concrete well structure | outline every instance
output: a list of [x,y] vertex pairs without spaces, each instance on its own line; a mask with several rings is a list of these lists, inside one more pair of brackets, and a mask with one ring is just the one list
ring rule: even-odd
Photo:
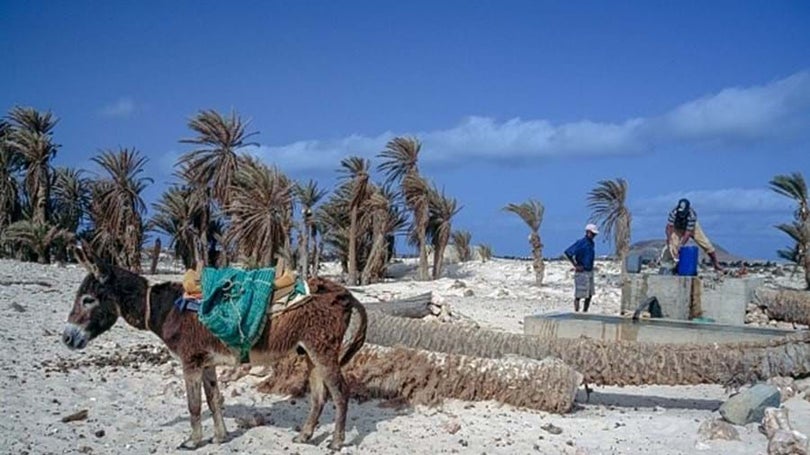
[[688,320],[698,317],[709,318],[720,324],[743,325],[747,304],[752,301],[754,290],[765,283],[763,278],[753,277],[734,278],[730,277],[698,277],[648,274],[630,274],[622,289],[621,310],[623,314],[633,313],[639,305],[649,297],[655,296],[658,300],[665,318],[680,320]]

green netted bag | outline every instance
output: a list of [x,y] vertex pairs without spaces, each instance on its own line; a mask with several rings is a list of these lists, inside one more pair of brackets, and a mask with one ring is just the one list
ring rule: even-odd
[[265,268],[246,271],[233,268],[213,268],[207,267],[202,270],[201,280],[203,295],[198,314],[200,322],[228,346],[238,351],[242,362],[246,362],[251,348],[263,331],[266,320],[268,303],[273,291],[275,272],[274,268]]

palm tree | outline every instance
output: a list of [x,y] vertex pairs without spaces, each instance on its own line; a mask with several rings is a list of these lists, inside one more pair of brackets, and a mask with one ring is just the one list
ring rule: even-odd
[[632,218],[626,204],[628,186],[626,181],[621,178],[599,181],[597,187],[588,193],[588,206],[592,211],[591,220],[599,224],[604,235],[609,239],[612,233],[615,247],[615,253],[621,265],[622,275],[626,277],[626,268],[624,264],[630,248],[630,227]]
[[472,236],[470,232],[465,230],[458,230],[452,232],[451,236],[453,244],[456,250],[460,262],[466,262],[472,260],[471,238]]
[[803,221],[810,218],[810,207],[808,204],[808,192],[806,183],[802,174],[797,171],[789,175],[776,175],[769,183],[772,190],[782,195],[793,199],[797,204],[797,208],[795,215],[797,219]]
[[[90,205],[90,186],[89,179],[84,176],[84,171],[80,169],[59,167],[54,170],[50,205],[51,223],[60,228],[77,235]],[[59,236],[54,245],[58,261],[67,262],[69,244],[59,244],[65,236]]]
[[433,187],[430,193],[430,215],[428,227],[428,231],[432,240],[434,255],[432,280],[440,278],[442,270],[444,252],[450,240],[452,229],[452,220],[455,215],[458,214],[462,207],[458,206],[456,199],[445,195],[444,190],[439,191],[437,188]]
[[152,204],[155,213],[148,224],[150,230],[156,231],[167,235],[170,239],[169,247],[174,249],[176,257],[180,258],[185,268],[189,269],[195,266],[199,249],[202,244],[197,242],[203,230],[203,208],[196,199],[195,194],[191,189],[178,186],[172,186],[163,193],[158,201]]
[[55,224],[71,232],[77,232],[85,215],[90,202],[89,179],[84,176],[84,171],[80,169],[61,167],[57,167],[54,171],[54,179],[52,185],[52,219]]
[[360,277],[362,285],[370,284],[375,277],[375,271],[381,269],[385,263],[386,239],[387,227],[389,223],[390,205],[391,201],[386,196],[381,188],[372,185],[369,189],[371,194],[363,205],[368,220],[372,227],[372,244]]
[[769,183],[772,190],[795,201],[797,205],[794,215],[794,222],[790,224],[783,224],[776,227],[790,236],[795,241],[795,246],[791,251],[796,263],[803,266],[805,273],[805,283],[806,289],[810,290],[810,207],[808,203],[808,192],[806,183],[801,173],[796,172],[789,175],[776,175]]
[[176,163],[178,168],[173,175],[179,180],[178,185],[186,196],[186,202],[189,206],[185,211],[196,214],[191,225],[195,229],[196,235],[188,240],[192,241],[183,247],[189,247],[194,257],[192,265],[201,260],[204,264],[213,266],[220,262],[224,264],[228,262],[228,255],[218,255],[218,245],[222,244],[222,236],[225,224],[220,211],[212,197],[212,188],[207,185],[200,185],[196,183],[190,170],[188,162]]
[[224,117],[219,113],[213,110],[205,110],[198,113],[188,124],[189,128],[196,133],[196,137],[180,140],[181,143],[193,144],[198,147],[180,157],[178,164],[187,166],[186,170],[193,183],[201,187],[210,187],[214,199],[223,207],[227,206],[230,201],[230,192],[233,187],[233,181],[239,165],[239,159],[238,150],[245,147],[258,144],[245,141],[256,133],[247,133],[246,128],[249,122],[245,122],[233,111],[229,117]]
[[[312,257],[316,258],[318,254],[316,237],[317,235],[317,229],[313,214],[314,208],[328,192],[327,190],[318,188],[317,182],[311,179],[305,184],[296,183],[294,190],[295,195],[302,207],[303,226],[301,240],[301,263],[302,276],[306,277],[310,275],[309,258],[309,244],[311,238],[313,245],[313,253]],[[317,270],[312,271],[313,276],[317,276]]]
[[54,244],[66,245],[72,242],[76,238],[74,234],[60,227],[46,223],[40,223],[30,220],[21,220],[10,225],[3,233],[3,243],[11,247],[12,250],[21,253],[27,250],[35,257],[38,262],[44,264],[49,263],[50,259],[50,250]]
[[533,259],[533,268],[535,272],[535,281],[538,286],[542,285],[544,277],[544,267],[542,251],[543,247],[539,233],[539,230],[543,220],[544,210],[544,206],[538,200],[531,199],[520,204],[509,203],[503,210],[513,213],[520,217],[529,227],[531,231],[529,238],[529,242],[531,246]]
[[[315,214],[316,222],[321,233],[321,239],[328,248],[328,253],[340,261],[344,273],[348,274],[348,253],[350,217],[348,207],[350,199],[350,184],[344,183],[336,188],[327,201],[318,207]],[[327,253],[326,249],[321,250]]]
[[18,154],[24,164],[25,171],[24,186],[28,194],[32,210],[32,220],[39,225],[45,225],[48,220],[48,207],[50,196],[51,170],[50,163],[57,152],[59,146],[53,143],[52,132],[58,121],[50,112],[41,113],[33,108],[19,106],[12,109],[8,116],[12,126],[6,134],[6,146]]
[[419,253],[419,279],[428,280],[427,240],[426,235],[429,218],[429,202],[428,197],[430,189],[426,182],[420,175],[418,167],[418,159],[421,148],[421,143],[417,138],[396,137],[387,143],[386,148],[378,156],[384,160],[377,168],[386,175],[386,183],[399,183],[407,207],[411,210],[413,219],[411,235],[418,245]]
[[[100,166],[104,175],[94,186],[93,204],[91,204],[91,212],[94,218],[95,230],[94,242],[99,246],[105,247],[109,256],[116,258],[118,265],[140,273],[141,266],[140,260],[145,228],[143,217],[146,211],[146,205],[141,195],[152,179],[141,175],[148,160],[135,149],[122,148],[117,151],[105,150],[91,160]],[[119,251],[109,250],[118,247]]]
[[290,252],[284,250],[288,243],[291,208],[293,201],[293,182],[279,170],[274,167],[269,167],[254,157],[243,157],[233,181],[233,186],[230,191],[230,202],[225,211],[231,220],[231,225],[225,235],[226,244],[233,244],[238,250],[246,255],[250,264],[258,266],[270,266],[279,254],[289,260]]
[[22,167],[22,161],[19,155],[10,147],[6,147],[6,140],[7,136],[10,131],[10,125],[0,120],[0,235],[7,226],[18,219],[21,211],[20,202],[20,190],[17,178],[18,174]]
[[486,244],[482,244],[478,246],[478,251],[482,261],[484,263],[491,259],[493,255],[493,249],[490,245]]
[[341,160],[341,170],[344,179],[348,179],[348,183],[350,187],[349,211],[350,215],[350,223],[348,235],[348,283],[355,286],[358,282],[359,269],[358,260],[358,250],[357,243],[359,232],[358,220],[361,207],[368,199],[370,195],[370,160],[356,156],[352,156]]
[[388,186],[379,187],[372,186],[372,194],[364,205],[366,224],[371,225],[372,233],[372,240],[370,250],[361,275],[361,284],[365,285],[381,279],[385,276],[388,264],[392,256],[392,243],[396,234],[400,233],[407,225],[407,220],[397,204],[397,193]]
[[797,266],[801,266],[802,253],[800,249],[800,246],[802,242],[802,225],[795,221],[791,223],[785,223],[775,226],[779,230],[789,236],[794,243],[793,246],[783,249],[777,250],[777,255],[781,258],[793,263]]

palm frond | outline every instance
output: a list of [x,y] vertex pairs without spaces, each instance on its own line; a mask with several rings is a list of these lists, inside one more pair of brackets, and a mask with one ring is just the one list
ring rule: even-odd
[[275,167],[269,167],[256,159],[246,159],[235,176],[230,203],[224,211],[231,219],[231,225],[226,234],[226,244],[238,245],[239,249],[244,252],[258,263],[268,265],[275,259],[275,254],[281,252],[282,248],[287,242],[292,220],[293,182],[288,177]]
[[613,239],[617,255],[622,256],[629,250],[631,215],[626,203],[628,188],[627,182],[621,178],[613,180],[606,180],[598,182],[597,186],[588,193],[588,206],[592,211],[590,220],[599,224],[606,239]]
[[200,112],[189,121],[188,127],[197,134],[195,137],[183,139],[179,142],[199,146],[179,158],[178,165],[184,167],[183,172],[194,185],[211,188],[213,197],[222,205],[226,205],[229,201],[229,192],[233,185],[233,180],[239,166],[239,160],[238,149],[259,144],[246,141],[257,132],[247,133],[246,129],[249,123],[243,120],[233,111],[229,117],[223,116],[215,110],[205,110]]
[[328,190],[319,188],[317,182],[311,179],[304,184],[296,182],[294,189],[294,194],[303,207],[311,209],[316,205],[328,194]]
[[463,230],[452,231],[451,235],[452,243],[455,247],[461,262],[465,262],[472,259],[471,241],[472,235],[469,231]]
[[25,171],[23,186],[31,203],[33,217],[39,224],[46,223],[48,215],[47,210],[50,197],[51,168],[50,163],[56,154],[59,146],[53,142],[53,130],[58,121],[50,112],[40,112],[33,108],[17,106],[11,110],[8,116],[10,126],[5,129],[4,148],[10,149],[22,161]]
[[445,195],[444,189],[440,190],[434,186],[429,193],[429,212],[428,233],[434,244],[441,241],[448,241],[452,231],[452,220],[460,211],[463,207],[458,205],[457,199]]
[[421,150],[421,143],[417,138],[409,137],[396,137],[387,143],[385,149],[377,155],[383,160],[378,166],[378,170],[382,172],[386,177],[386,183],[392,183],[401,181],[406,174],[414,172],[418,173],[417,169],[419,154]]
[[807,201],[808,197],[807,185],[802,174],[798,172],[787,175],[776,175],[769,183],[772,190],[780,194],[798,201]]
[[84,176],[84,171],[80,169],[61,167],[57,167],[54,172],[54,177],[52,187],[52,206],[53,220],[56,225],[71,232],[76,232],[85,216],[90,204],[90,196],[89,179]]
[[508,204],[502,209],[505,211],[510,212],[515,214],[529,226],[533,233],[539,230],[543,220],[544,212],[544,207],[542,203],[534,199],[530,199],[527,201],[519,204],[513,203]]

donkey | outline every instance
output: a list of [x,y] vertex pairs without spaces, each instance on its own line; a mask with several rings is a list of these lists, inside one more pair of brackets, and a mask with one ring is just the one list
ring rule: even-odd
[[[204,391],[214,424],[214,443],[225,442],[227,434],[222,411],[223,398],[218,386],[215,366],[220,365],[239,365],[239,357],[202,325],[194,313],[178,310],[173,303],[183,292],[181,283],[166,283],[150,285],[146,279],[132,272],[96,261],[87,250],[76,249],[77,258],[89,271],[78,290],[61,339],[70,349],[82,349],[93,339],[111,328],[120,316],[133,327],[155,333],[182,363],[192,434],[179,448],[194,449],[202,444],[201,407],[201,385]],[[346,288],[323,278],[312,278],[308,283],[313,296],[310,302],[288,310],[269,319],[262,334],[250,352],[250,363],[269,365],[293,351],[305,356],[308,365],[311,408],[306,421],[293,442],[302,443],[310,441],[329,393],[335,403],[336,411],[334,432],[329,447],[335,451],[343,445],[349,391],[341,369],[364,344],[368,319],[365,309]],[[343,344],[354,314],[358,319],[351,337]]]

